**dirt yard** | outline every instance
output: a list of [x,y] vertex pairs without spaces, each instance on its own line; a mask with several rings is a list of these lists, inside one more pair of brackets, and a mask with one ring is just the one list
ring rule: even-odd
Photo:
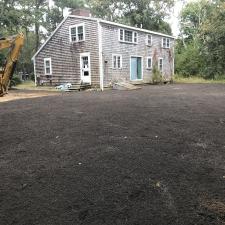
[[[225,224],[225,85],[213,84],[178,84],[180,85],[146,86],[139,90],[129,91],[84,92],[70,93],[47,93],[43,95],[39,92],[19,92],[25,97],[9,101],[0,102],[0,125],[1,129],[0,148],[0,225],[206,225]],[[10,96],[19,95],[18,91],[12,91]],[[33,93],[35,97],[29,98]]]

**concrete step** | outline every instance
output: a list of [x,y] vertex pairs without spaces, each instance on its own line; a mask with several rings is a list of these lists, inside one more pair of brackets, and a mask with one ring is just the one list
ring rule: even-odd
[[113,89],[118,90],[134,90],[141,89],[141,87],[139,86],[137,86],[127,82],[118,82],[113,84]]
[[88,89],[92,88],[91,87],[91,85],[89,84],[73,84],[75,85],[71,85],[73,86],[67,89],[70,91],[74,91],[79,90],[77,91]]

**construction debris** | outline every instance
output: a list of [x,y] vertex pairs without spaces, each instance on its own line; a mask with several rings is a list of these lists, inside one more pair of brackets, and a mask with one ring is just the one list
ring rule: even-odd
[[63,84],[56,86],[56,89],[58,89],[62,91],[71,91],[68,89],[72,87],[72,84],[70,83],[65,83],[67,84]]
[[130,83],[126,82],[118,82],[113,84],[113,89],[118,90],[134,90],[141,89],[141,87],[139,87]]

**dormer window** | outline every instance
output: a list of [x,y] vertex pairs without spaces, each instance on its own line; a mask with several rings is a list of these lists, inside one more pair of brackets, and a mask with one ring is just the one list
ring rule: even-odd
[[170,48],[170,39],[168,38],[162,38],[162,48]]
[[119,40],[120,42],[133,43],[137,43],[138,41],[138,33],[134,31],[122,29],[119,29]]
[[70,42],[80,42],[85,40],[85,37],[84,24],[79,24],[71,26],[69,28]]
[[146,40],[146,45],[151,46],[152,46],[152,35],[148,34]]

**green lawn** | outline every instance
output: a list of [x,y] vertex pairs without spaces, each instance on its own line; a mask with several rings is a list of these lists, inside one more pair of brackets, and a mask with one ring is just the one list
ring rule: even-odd
[[44,86],[40,86],[36,87],[34,82],[29,80],[30,81],[25,81],[20,84],[14,87],[17,89],[24,90],[38,90],[53,91],[59,91],[54,87]]
[[201,77],[189,77],[187,78],[175,75],[174,78],[174,82],[177,83],[221,83],[225,84],[225,79],[216,80],[210,79],[212,80],[208,79],[205,79]]

